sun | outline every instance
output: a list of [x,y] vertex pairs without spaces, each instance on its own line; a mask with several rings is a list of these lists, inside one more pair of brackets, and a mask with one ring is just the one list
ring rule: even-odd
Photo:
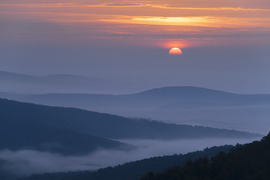
[[180,48],[174,47],[175,48],[171,48],[169,52],[170,55],[181,55],[182,54],[182,50]]

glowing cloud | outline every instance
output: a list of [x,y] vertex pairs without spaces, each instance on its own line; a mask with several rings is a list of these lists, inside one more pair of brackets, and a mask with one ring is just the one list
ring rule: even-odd
[[[244,41],[249,38],[254,38],[254,34],[258,35],[258,39],[264,40],[269,37],[270,27],[270,6],[267,0],[259,0],[255,2],[251,0],[227,1],[219,1],[215,3],[211,0],[184,0],[180,2],[175,0],[164,1],[158,0],[154,1],[150,0],[133,1],[129,0],[122,1],[106,0],[97,0],[87,1],[79,0],[75,2],[71,0],[61,1],[45,0],[39,3],[33,0],[27,0],[22,3],[18,0],[11,2],[7,0],[3,0],[0,4],[0,19],[10,23],[19,21],[29,23],[53,23],[57,28],[55,34],[66,32],[65,36],[75,39],[81,42],[88,41],[92,38],[106,39],[106,44],[115,42],[115,38],[119,38],[124,41],[134,41],[130,44],[139,46],[143,45],[160,46],[164,48],[176,47],[183,48],[200,45],[213,44],[221,44],[222,38],[230,39],[230,43],[234,42],[246,44]],[[24,32],[24,28],[18,29],[12,28],[12,31],[6,31],[5,39],[12,38],[21,35],[25,40],[25,34],[29,35],[29,41],[36,41],[35,35],[47,42],[47,38],[39,31],[34,29],[30,31]],[[52,38],[54,42],[56,38]]]

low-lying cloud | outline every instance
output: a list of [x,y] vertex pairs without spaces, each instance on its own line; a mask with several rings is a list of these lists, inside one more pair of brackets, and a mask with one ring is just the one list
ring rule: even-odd
[[171,141],[149,140],[120,140],[123,142],[128,143],[137,147],[136,149],[130,151],[108,150],[100,150],[90,154],[82,156],[64,156],[59,154],[29,150],[17,150],[19,151],[4,150],[0,151],[0,158],[6,162],[2,167],[5,171],[14,174],[15,171],[18,176],[34,174],[36,173],[68,171],[85,170],[93,170],[109,166],[113,166],[127,162],[146,158],[156,156],[168,155],[186,153],[193,151],[202,150],[207,147],[223,145],[228,144],[232,145],[246,143],[256,139],[201,139],[199,140],[177,140]]

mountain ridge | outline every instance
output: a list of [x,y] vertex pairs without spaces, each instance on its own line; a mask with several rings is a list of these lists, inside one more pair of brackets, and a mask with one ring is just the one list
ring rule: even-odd
[[270,125],[269,119],[270,117],[270,94],[264,94],[260,95],[256,94],[245,94],[227,93],[227,92],[189,86],[183,87],[172,87],[152,89],[133,94],[119,95],[72,93],[59,94],[59,93],[35,95],[14,95],[1,93],[1,96],[7,98],[21,101],[54,106],[71,107],[83,109],[91,111],[102,112],[121,116],[151,119],[158,119],[164,122],[169,121],[178,124],[195,124],[203,126],[210,126],[219,128],[234,129],[240,129],[244,131],[248,131],[262,133],[267,133],[268,130],[265,125]]
[[[109,114],[100,113],[94,112],[73,108],[54,107],[31,104],[32,103],[24,103],[8,100],[0,99],[0,110],[2,118],[0,119],[8,118],[10,122],[22,123],[37,125],[44,125],[42,126],[50,125],[56,127],[66,128],[83,133],[91,133],[98,136],[115,139],[128,138],[141,138],[148,139],[146,138],[161,139],[187,138],[218,137],[247,137],[258,136],[258,135],[245,132],[236,131],[234,130],[218,129],[206,127],[170,124],[154,121],[148,121],[144,119],[132,119]],[[38,119],[38,121],[34,121],[34,119]],[[74,123],[74,119],[76,119],[76,123]],[[15,114],[11,112],[17,112]]]
[[220,90],[218,90],[207,88],[202,87],[188,86],[168,86],[166,87],[154,88],[139,92],[134,94],[134,95],[145,94],[157,94],[167,93],[171,93],[174,95],[175,95],[174,93],[185,93],[190,94],[203,93],[208,93],[225,94],[238,94],[236,93],[228,92]]
[[172,167],[164,172],[156,174],[150,172],[140,179],[143,180],[188,180],[192,179],[201,180],[215,180],[228,179],[232,180],[247,179],[254,179],[266,180],[270,178],[270,162],[270,153],[269,155],[270,147],[270,132],[267,136],[263,137],[260,141],[256,141],[243,145],[238,145],[234,148],[227,154],[221,152],[210,160],[206,158],[200,158],[194,161],[188,161],[185,166],[182,167],[178,166]]

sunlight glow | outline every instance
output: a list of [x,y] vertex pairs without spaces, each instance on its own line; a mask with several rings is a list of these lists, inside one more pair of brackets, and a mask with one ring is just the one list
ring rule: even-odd
[[230,39],[229,43],[240,43],[249,38],[254,38],[254,34],[262,40],[269,37],[270,27],[270,6],[267,0],[259,0],[255,2],[250,0],[228,1],[219,1],[213,4],[211,0],[197,0],[191,1],[185,0],[180,2],[175,0],[166,1],[156,0],[157,1],[149,0],[133,1],[129,0],[121,1],[94,0],[88,1],[79,0],[75,2],[71,0],[61,1],[55,1],[51,0],[39,2],[32,0],[17,3],[4,0],[0,2],[0,20],[4,18],[8,22],[16,22],[18,21],[30,23],[52,23],[60,29],[66,29],[65,33],[70,33],[67,37],[72,37],[75,33],[81,41],[88,41],[88,38],[102,38],[110,39],[121,38],[129,41],[141,38],[144,40],[137,40],[138,44],[147,39],[148,44],[165,48],[177,47],[183,48],[200,45],[219,44],[226,39]]
[[170,55],[181,55],[182,54],[182,50],[176,47],[172,48],[171,48],[169,52]]
[[145,23],[149,24],[164,25],[185,25],[200,26],[202,22],[203,23],[209,22],[208,18],[206,17],[139,17],[135,18],[134,18],[131,20],[137,21],[143,24]]

